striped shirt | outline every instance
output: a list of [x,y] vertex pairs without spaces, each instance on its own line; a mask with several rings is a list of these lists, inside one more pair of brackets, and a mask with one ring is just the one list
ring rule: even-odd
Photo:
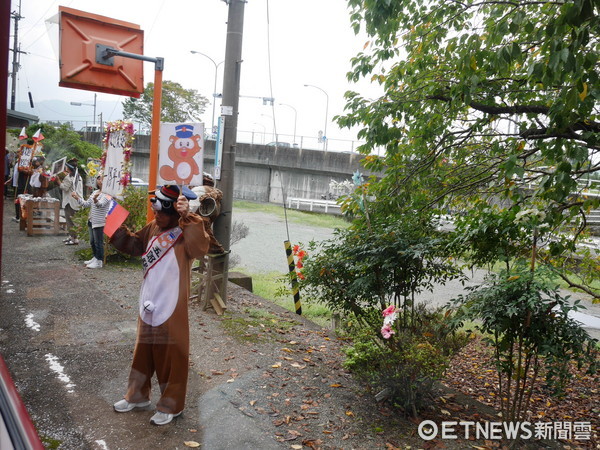
[[[109,195],[102,193],[98,190],[95,190],[85,202],[81,197],[78,200],[79,205],[83,207],[90,207],[89,221],[91,222],[93,228],[104,227],[106,220],[106,216],[110,206],[111,197]],[[99,194],[96,202],[93,201],[94,197],[97,193]]]

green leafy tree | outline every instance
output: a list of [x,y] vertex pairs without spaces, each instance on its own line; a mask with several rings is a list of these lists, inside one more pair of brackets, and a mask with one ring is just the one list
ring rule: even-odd
[[[177,122],[198,121],[208,102],[207,98],[199,94],[196,90],[183,88],[179,83],[167,80],[163,82],[161,108],[161,121],[168,122]],[[123,101],[123,115],[130,120],[141,123],[145,126],[150,127],[152,118],[152,112],[154,92],[154,83],[148,83],[142,95],[139,99],[129,98]]]
[[[486,285],[457,302],[457,320],[477,319],[494,350],[504,420],[523,420],[536,382],[544,375],[548,384],[560,391],[569,376],[569,361],[595,366],[595,343],[567,313],[578,308],[559,295],[548,279],[557,275],[600,299],[597,284],[600,258],[576,245],[587,232],[585,213],[600,205],[600,198],[588,194],[588,180],[600,172],[599,69],[600,51],[600,3],[590,0],[522,2],[418,0],[348,0],[354,29],[364,28],[371,38],[363,51],[353,59],[349,80],[369,77],[382,85],[384,95],[372,101],[352,92],[347,93],[347,114],[337,120],[342,126],[362,126],[358,136],[367,140],[362,150],[368,168],[384,173],[380,180],[372,179],[358,193],[344,199],[344,210],[373,219],[382,216],[416,220],[426,231],[438,214],[453,213],[457,231],[451,236],[448,251],[479,266],[503,262],[505,270]],[[573,278],[573,260],[581,256],[576,267],[583,283]],[[383,156],[372,155],[377,146],[386,148]]]
[[[579,249],[576,242],[587,232],[585,213],[599,206],[600,198],[587,195],[586,185],[591,175],[600,172],[600,130],[599,113],[600,3],[590,0],[523,2],[418,0],[348,0],[354,29],[365,29],[370,36],[363,52],[353,58],[349,80],[367,77],[381,85],[385,93],[373,101],[353,92],[347,92],[347,114],[337,120],[343,126],[362,126],[359,136],[368,142],[359,149],[367,155],[366,167],[385,173],[379,182],[372,179],[366,195],[377,199],[370,208],[370,214],[417,215],[426,218],[449,210],[465,217],[462,231],[487,239],[486,258],[501,260],[518,255],[524,239],[533,239],[522,230],[539,233],[540,238],[550,241],[547,251],[538,258],[570,283],[599,298],[598,288],[572,278],[568,262]],[[482,213],[488,223],[502,221],[511,231],[510,237],[481,227]],[[581,278],[597,279],[598,256],[591,255],[592,261],[579,267],[592,267],[596,271]],[[508,249],[504,244],[494,256],[493,234],[515,247]],[[485,207],[472,207],[482,201],[498,210],[499,217],[495,219]],[[520,218],[524,227],[520,231],[505,221]],[[386,148],[383,156],[370,155],[378,147]],[[349,199],[345,205],[350,211],[357,206]]]

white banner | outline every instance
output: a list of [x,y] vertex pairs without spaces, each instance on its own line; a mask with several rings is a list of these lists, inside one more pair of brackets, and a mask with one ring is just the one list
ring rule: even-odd
[[157,185],[171,184],[180,185],[201,186],[203,181],[204,137],[204,123],[161,123],[159,143],[159,157]]
[[103,182],[102,191],[103,192],[114,197],[119,197],[124,189],[121,183],[121,180],[123,176],[123,168],[124,156],[123,152],[127,136],[124,130],[118,130],[110,133],[109,139],[107,145],[107,151],[106,160],[104,168],[104,173],[105,177]]
[[224,122],[225,118],[221,115],[218,119],[217,136],[215,144],[215,151],[214,174],[216,180],[221,180],[221,165],[223,148],[224,128]]

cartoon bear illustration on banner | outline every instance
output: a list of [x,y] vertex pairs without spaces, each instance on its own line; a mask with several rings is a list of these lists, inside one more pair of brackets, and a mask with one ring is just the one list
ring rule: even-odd
[[[201,184],[202,176],[203,146],[204,148],[203,133],[203,124],[167,124],[163,123],[161,126],[161,138],[159,168],[159,175],[163,182],[178,185],[192,185]],[[199,129],[200,133],[194,134],[195,128]],[[168,141],[162,138],[168,136]],[[175,133],[173,136],[173,127],[174,126]]]

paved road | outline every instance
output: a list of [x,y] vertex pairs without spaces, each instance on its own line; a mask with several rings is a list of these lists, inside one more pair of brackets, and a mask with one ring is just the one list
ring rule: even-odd
[[311,240],[322,241],[331,238],[334,230],[328,228],[314,227],[289,221],[287,227],[284,219],[273,214],[240,210],[233,210],[233,221],[243,222],[249,229],[249,235],[237,243],[232,248],[232,252],[239,256],[241,261],[240,266],[246,269],[251,273],[287,272],[288,268],[286,255],[283,242],[288,239],[288,229],[289,231],[289,239],[292,244],[308,244]]

